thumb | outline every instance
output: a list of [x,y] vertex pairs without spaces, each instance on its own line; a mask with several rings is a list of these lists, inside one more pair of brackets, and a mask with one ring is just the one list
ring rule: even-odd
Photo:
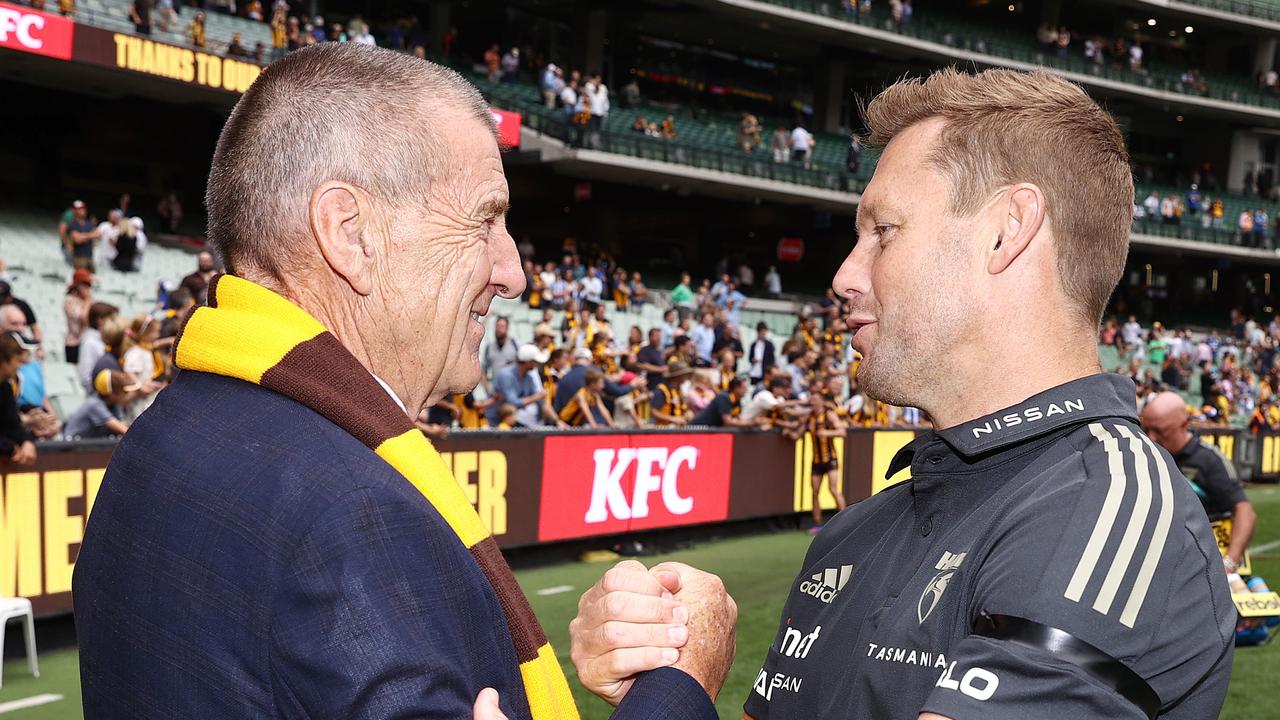
[[508,720],[500,709],[498,692],[492,688],[485,688],[479,695],[473,709],[473,720]]

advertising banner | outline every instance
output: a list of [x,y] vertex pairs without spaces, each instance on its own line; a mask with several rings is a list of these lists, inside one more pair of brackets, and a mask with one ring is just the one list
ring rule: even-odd
[[25,52],[37,54],[69,61],[73,55],[73,22],[66,17],[8,3],[0,2],[0,47]]
[[673,434],[547,436],[543,457],[542,488],[538,540],[545,541],[719,521],[727,519],[734,438],[732,434]]
[[74,40],[74,60],[97,66],[163,78],[195,87],[200,87],[238,95],[244,92],[261,73],[262,67],[247,59],[232,58],[137,36],[85,25],[76,24]]
[[491,108],[491,112],[498,130],[499,142],[503,148],[514,149],[520,147],[522,117],[520,113]]
[[[623,433],[554,432],[545,434],[514,432],[458,432],[434,443],[483,522],[503,548],[810,511],[815,501],[811,481],[813,447],[805,440],[793,441],[770,431],[710,431]],[[71,611],[70,580],[88,516],[105,476],[111,443],[42,445],[37,464],[19,468],[0,458],[0,596],[28,596],[41,616]],[[909,431],[854,430],[836,442],[840,479],[847,501],[855,502],[888,485],[882,477],[894,453],[915,434]],[[815,500],[825,509],[835,508],[825,481]]]

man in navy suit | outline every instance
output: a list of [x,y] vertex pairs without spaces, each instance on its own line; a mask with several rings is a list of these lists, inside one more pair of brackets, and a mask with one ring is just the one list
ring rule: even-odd
[[[86,718],[456,718],[499,711],[514,719],[533,716],[502,598],[443,514],[368,444],[320,409],[264,385],[211,371],[183,370],[117,448],[93,509],[73,580]],[[270,66],[241,99],[221,135],[208,185],[209,237],[231,273],[292,302],[329,330],[342,357],[362,367],[326,387],[367,389],[386,408],[384,393],[412,419],[447,395],[477,385],[484,317],[495,295],[517,298],[525,287],[518,254],[504,223],[508,193],[489,108],[477,91],[452,71],[401,54],[357,44],[324,44],[296,52]],[[618,718],[716,718],[712,703],[732,659],[733,602],[711,576],[682,571],[648,575],[635,589],[659,597],[652,607],[669,620],[650,648],[592,667],[591,683],[620,686]],[[222,330],[251,347],[272,342],[247,323]]]

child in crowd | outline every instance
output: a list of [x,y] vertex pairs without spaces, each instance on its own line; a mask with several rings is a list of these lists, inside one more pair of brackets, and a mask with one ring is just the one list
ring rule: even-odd
[[123,408],[135,399],[141,386],[128,374],[122,371],[103,369],[95,376],[93,386],[94,391],[87,396],[84,402],[66,422],[64,435],[69,439],[82,438],[97,438],[124,435],[128,429]]

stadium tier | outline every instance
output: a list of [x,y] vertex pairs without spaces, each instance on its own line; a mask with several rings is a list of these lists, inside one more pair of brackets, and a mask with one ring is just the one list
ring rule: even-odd
[[[1280,7],[1272,0],[1181,0],[1183,3],[1213,10],[1272,21],[1280,22]],[[1147,0],[1151,4],[1158,4]]]
[[1114,63],[1103,63],[1100,48],[1097,62],[1084,56],[1084,37],[1077,34],[1063,51],[1037,44],[1034,34],[1004,26],[976,21],[941,4],[923,5],[907,23],[895,22],[886,3],[878,3],[866,14],[849,8],[857,3],[828,2],[823,0],[757,0],[842,22],[886,31],[929,43],[945,54],[948,49],[958,49],[989,57],[988,64],[1000,65],[1007,61],[1069,72],[1081,76],[1119,81],[1135,87],[1162,90],[1182,95],[1202,97],[1271,109],[1280,109],[1280,98],[1274,93],[1260,92],[1253,78],[1213,72],[1201,73],[1198,80],[1186,76],[1191,66],[1178,66],[1144,59],[1133,69],[1127,56]]
[[[67,322],[63,301],[66,295],[71,272],[62,254],[57,237],[57,218],[12,208],[0,212],[0,255],[7,266],[14,295],[30,304],[45,337],[45,370],[48,395],[64,418],[77,408],[85,394],[85,389],[75,376],[75,366],[65,362],[62,339],[67,335]],[[99,269],[94,290],[95,300],[116,305],[124,316],[134,316],[155,311],[158,288],[161,282],[177,283],[195,268],[195,259],[190,252],[168,247],[153,241],[147,246],[140,273],[118,273],[108,267]]]
[[[240,35],[240,44],[251,52],[259,42],[266,48],[271,48],[270,27],[265,23],[211,10],[205,13],[205,48],[215,52],[225,52],[235,35]],[[77,0],[76,5],[75,21],[94,25],[121,32],[135,32],[135,27],[129,16],[131,0]],[[192,46],[188,27],[198,9],[187,5],[171,22],[166,21],[159,9],[155,10],[156,19],[152,26],[151,37],[156,40],[177,45]]]

